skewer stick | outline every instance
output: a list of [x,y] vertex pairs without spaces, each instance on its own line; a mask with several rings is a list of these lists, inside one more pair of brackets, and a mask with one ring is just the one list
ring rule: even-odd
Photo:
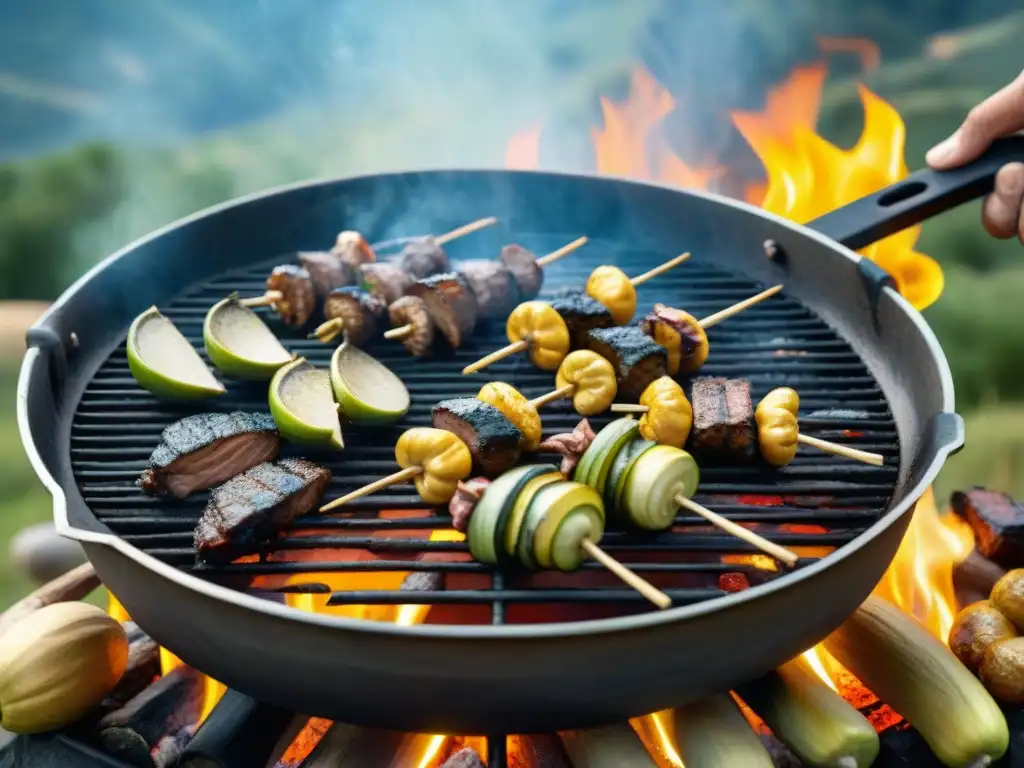
[[404,482],[422,474],[424,470],[422,466],[412,466],[380,479],[328,503],[319,508],[319,512],[326,512],[341,506],[349,502],[373,493],[381,489]]
[[772,542],[712,511],[695,502],[681,494],[677,494],[674,499],[681,507],[701,517],[722,530],[754,546],[791,567],[796,563],[799,557],[796,553]]
[[528,349],[529,343],[526,339],[524,339],[501,348],[472,363],[464,368],[462,372],[464,375],[475,372],[505,358]]
[[828,453],[848,458],[876,466],[883,466],[884,457],[879,454],[856,449],[802,434],[798,434],[797,439],[799,443],[814,447]]
[[650,409],[646,406],[637,404],[617,403],[610,407],[610,412],[623,413],[646,413]]
[[593,559],[605,567],[625,583],[662,610],[666,609],[672,605],[671,598],[666,594],[652,585],[626,566],[606,553],[596,544],[587,538],[581,542],[582,549]]
[[495,217],[487,217],[467,224],[434,238],[435,243],[442,245],[446,243],[497,223],[498,219]]
[[778,293],[784,288],[780,283],[762,292],[713,314],[699,321],[698,324],[704,329],[711,327],[756,304]]
[[536,408],[539,408],[546,404],[572,395],[576,388],[575,384],[567,384],[559,388],[531,400],[528,402]]
[[391,340],[398,339],[403,339],[411,333],[414,329],[412,324],[407,324],[390,329],[383,334],[383,338]]
[[630,283],[634,286],[639,285],[675,267],[690,258],[691,254],[687,252],[676,257],[642,274],[630,279]]
[[263,296],[256,297],[239,300],[239,304],[246,307],[256,307],[272,305],[280,301],[285,297],[282,291],[267,291]]
[[315,338],[325,343],[332,342],[343,329],[344,325],[342,318],[334,318],[325,322],[316,328],[307,338]]
[[544,267],[571,253],[581,247],[588,242],[588,236],[583,236],[544,256],[537,259],[536,263],[538,267]]

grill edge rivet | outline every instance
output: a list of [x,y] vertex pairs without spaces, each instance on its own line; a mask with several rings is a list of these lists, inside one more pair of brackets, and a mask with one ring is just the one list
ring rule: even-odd
[[79,338],[75,332],[71,332],[69,338],[72,349],[78,349],[80,345]]

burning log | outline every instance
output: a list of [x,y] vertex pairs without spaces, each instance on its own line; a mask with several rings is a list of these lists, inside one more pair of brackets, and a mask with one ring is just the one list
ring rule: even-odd
[[562,741],[574,768],[619,768],[623,766],[630,766],[634,768],[657,768],[656,764],[631,726],[626,723],[594,729],[565,732],[561,734]]
[[518,738],[517,742],[519,754],[523,757],[530,768],[572,768],[562,743],[556,735],[544,734]]
[[1007,568],[1011,568],[1024,565],[1024,506],[1019,504],[1009,495],[980,488],[976,488],[963,492],[957,491],[952,494],[950,500],[953,511],[970,525],[975,535],[975,547],[980,554]]
[[121,708],[138,695],[160,675],[159,646],[133,622],[123,622],[123,627],[129,640],[129,650],[127,666],[121,678],[114,689],[100,705],[100,711],[105,714]]
[[376,768],[390,763],[399,749],[401,737],[398,733],[374,729],[367,729],[341,723],[334,723],[310,755],[300,764],[300,768],[336,768],[341,765],[347,768]]
[[149,768],[153,765],[151,753],[165,736],[177,734],[185,728],[197,724],[203,707],[204,687],[202,674],[182,664],[147,687],[122,707],[103,716],[98,724],[100,742],[106,750],[133,766]]
[[486,768],[486,763],[473,747],[464,747],[450,757],[443,764],[440,768]]
[[29,595],[13,605],[0,615],[0,635],[11,626],[35,611],[55,603],[81,600],[101,585],[100,580],[90,563],[85,563],[35,590]]
[[952,575],[954,588],[959,606],[964,607],[978,601],[988,599],[995,584],[1006,572],[1002,567],[983,556],[976,549],[964,560],[954,566]]
[[266,764],[278,740],[293,718],[292,712],[273,706],[263,704],[237,691],[228,689],[180,756],[179,768],[229,768],[233,766],[261,766]]
[[166,736],[160,740],[151,755],[152,765],[156,768],[174,768],[180,765],[179,760],[195,733],[195,726],[187,726],[174,734]]

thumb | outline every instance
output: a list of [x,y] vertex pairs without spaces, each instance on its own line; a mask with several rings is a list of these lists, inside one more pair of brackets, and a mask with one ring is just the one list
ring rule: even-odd
[[1014,81],[970,111],[964,123],[948,138],[931,149],[925,157],[928,164],[937,169],[954,168],[977,158],[989,147],[993,140],[1024,129],[1024,73]]

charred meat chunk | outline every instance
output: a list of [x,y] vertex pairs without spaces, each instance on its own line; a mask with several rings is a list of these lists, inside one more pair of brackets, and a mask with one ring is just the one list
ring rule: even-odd
[[279,455],[280,439],[271,414],[235,412],[231,413],[205,413],[186,417],[163,429],[160,443],[150,456],[150,467],[143,472],[137,484],[146,493],[184,498],[194,491],[207,489],[241,473],[258,464],[275,459]]
[[475,398],[457,398],[439,402],[432,410],[432,423],[435,428],[450,432],[458,437],[469,449],[473,459],[473,473],[493,478],[516,465],[520,455],[521,432],[496,408]]
[[413,279],[396,264],[379,262],[366,264],[359,268],[358,273],[361,286],[388,305],[397,300],[407,292],[413,283]]
[[660,377],[667,375],[667,351],[657,344],[640,329],[634,326],[618,326],[610,328],[601,328],[590,331],[587,337],[587,348],[608,360],[616,371],[619,394],[629,401],[638,401],[646,387]]
[[331,250],[331,254],[354,270],[365,264],[376,262],[376,255],[372,247],[360,233],[355,231],[342,231],[337,236],[335,245]]
[[316,293],[310,273],[300,267],[293,265],[283,265],[274,268],[266,282],[267,291],[278,291],[284,296],[273,305],[286,326],[303,326],[308,322],[316,307]]
[[393,327],[411,326],[410,332],[401,339],[403,345],[413,356],[420,357],[428,355],[432,350],[434,339],[434,323],[424,301],[416,296],[403,296],[388,307],[389,318]]
[[568,327],[572,349],[588,349],[588,333],[596,329],[613,328],[615,324],[610,311],[602,304],[581,291],[573,290],[563,292],[555,296],[549,303],[558,312]]
[[558,470],[567,478],[571,478],[581,458],[596,436],[587,419],[582,419],[571,433],[562,433],[554,435],[542,442],[538,448],[539,452],[551,452],[561,454],[563,458]]
[[307,512],[317,503],[331,478],[330,471],[308,460],[289,458],[277,462],[260,464],[214,489],[195,530],[194,543],[199,562],[227,562],[256,549],[294,519]]
[[480,497],[491,481],[487,478],[477,477],[458,483],[455,493],[449,503],[449,512],[452,518],[452,524],[454,529],[463,533],[467,531],[470,518]]
[[503,247],[499,255],[499,261],[511,272],[518,287],[521,302],[527,301],[537,297],[543,284],[543,270],[537,263],[537,255],[517,244],[510,244]]
[[334,289],[325,299],[324,312],[327,319],[342,319],[344,339],[355,346],[361,346],[377,335],[379,322],[383,320],[387,307],[381,299],[363,290],[353,287]]
[[699,377],[693,381],[691,397],[693,412],[693,424],[687,446],[696,457],[750,459],[757,456],[757,432],[749,382],[744,379],[728,379],[720,377]]
[[445,336],[453,348],[458,348],[475,327],[479,310],[476,297],[465,278],[458,273],[451,272],[434,275],[418,280],[409,288],[408,293],[423,300],[435,324]]
[[397,260],[398,265],[413,279],[420,279],[449,269],[448,257],[441,245],[432,237],[426,237],[409,241],[398,255]]
[[1020,567],[1024,562],[1024,507],[1007,494],[980,488],[974,488],[967,491],[956,491],[951,494],[950,501],[953,511],[969,524],[975,535],[975,545],[977,553],[1007,568]]
[[355,273],[352,267],[329,252],[299,252],[298,257],[301,266],[307,271],[311,278],[317,295],[324,297],[333,290],[354,283]]
[[486,319],[505,319],[519,302],[518,288],[512,273],[498,262],[491,260],[470,260],[458,264],[458,273],[462,275],[472,290],[478,302],[480,317]]

